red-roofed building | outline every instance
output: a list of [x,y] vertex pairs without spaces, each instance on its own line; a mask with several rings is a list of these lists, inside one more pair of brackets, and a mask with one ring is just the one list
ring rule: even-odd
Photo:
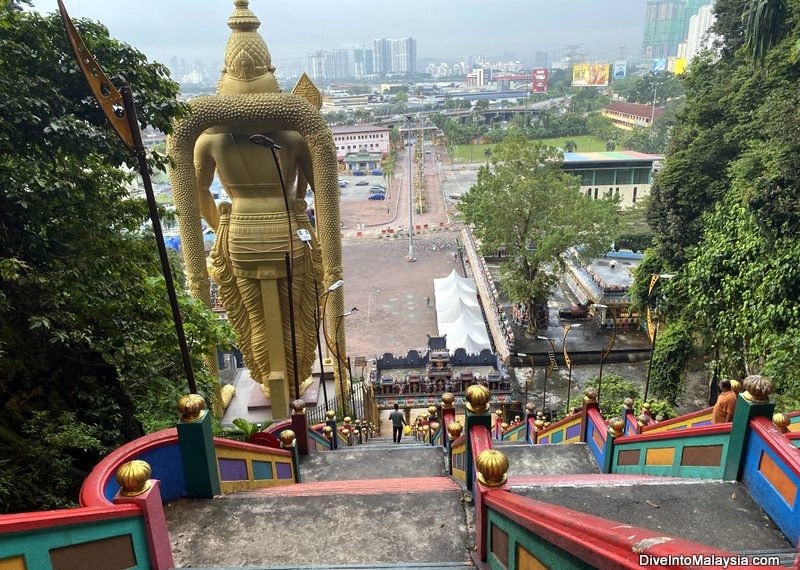
[[652,123],[653,119],[657,119],[665,113],[663,109],[650,105],[618,101],[612,103],[602,110],[602,114],[607,117],[611,118],[616,127],[626,130],[631,130],[635,127],[650,127]]

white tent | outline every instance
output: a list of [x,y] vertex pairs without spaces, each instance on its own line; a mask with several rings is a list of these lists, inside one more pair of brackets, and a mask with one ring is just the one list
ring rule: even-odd
[[434,279],[434,286],[439,334],[446,335],[448,348],[452,352],[459,348],[464,348],[468,354],[477,354],[482,350],[491,348],[488,334],[478,301],[474,284],[471,279],[460,277],[454,269],[446,278]]

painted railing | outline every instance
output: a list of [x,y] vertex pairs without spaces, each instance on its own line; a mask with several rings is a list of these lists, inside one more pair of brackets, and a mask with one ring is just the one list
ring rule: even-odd
[[[662,533],[634,527],[513,494],[503,490],[487,491],[481,502],[486,506],[485,559],[493,570],[512,568],[537,568],[582,569],[589,567],[638,569],[643,566],[668,567],[654,561],[662,557],[690,557],[694,555],[721,560],[736,560],[735,554],[677,538],[665,537]],[[668,568],[695,568],[689,563],[671,562]],[[721,564],[704,567],[721,568]]]
[[741,479],[751,496],[771,517],[793,544],[800,543],[800,478],[800,451],[765,417],[757,417],[750,420],[751,432],[747,442]]
[[800,432],[800,411],[796,411],[786,415],[790,418],[790,424],[788,428],[790,432]]
[[131,504],[116,505],[5,515],[0,518],[0,567],[4,570],[49,570],[61,568],[133,568],[137,570],[148,570],[156,565],[152,563],[148,547],[148,539],[143,510],[139,506]]
[[457,479],[465,483],[467,479],[466,472],[467,444],[466,435],[462,435],[450,443],[451,449],[450,474]]
[[536,438],[537,443],[542,444],[563,444],[580,442],[583,419],[583,414],[579,413],[564,418],[539,431]]
[[785,434],[785,436],[795,447],[800,448],[800,432],[792,432]]
[[326,424],[319,424],[307,429],[307,438],[309,450],[316,452],[323,451],[327,451],[331,450],[331,442],[324,437],[323,430]]
[[649,432],[638,435],[618,437],[613,440],[611,472],[620,473],[707,479],[723,479],[731,430],[731,423],[708,426],[697,427],[675,433],[671,431],[653,433]]
[[510,427],[506,430],[501,432],[501,441],[524,441],[526,437],[526,422],[521,422],[514,426]]
[[586,408],[586,426],[585,441],[593,455],[599,467],[603,467],[605,459],[605,449],[608,436],[606,424],[599,410],[594,407]]
[[652,425],[646,426],[642,429],[642,433],[655,433],[711,425],[711,421],[713,409],[709,407],[674,418],[662,421]]
[[637,419],[633,413],[625,413],[624,417],[625,421],[625,425],[623,435],[636,435],[640,433],[640,429],[638,424]]
[[281,449],[274,449],[252,444],[214,438],[215,449],[220,479],[220,486],[223,493],[228,493],[294,484],[297,480],[298,475],[292,460],[292,451]]

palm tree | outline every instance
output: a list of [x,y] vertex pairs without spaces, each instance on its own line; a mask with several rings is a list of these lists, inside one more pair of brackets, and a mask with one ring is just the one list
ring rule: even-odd
[[490,148],[486,148],[484,152],[484,156],[486,157],[487,164],[486,162],[487,169],[489,166],[489,160],[492,155],[492,151]]
[[742,18],[744,25],[745,49],[754,63],[763,64],[767,52],[781,41],[788,31],[787,21],[789,16],[786,0],[748,0]]

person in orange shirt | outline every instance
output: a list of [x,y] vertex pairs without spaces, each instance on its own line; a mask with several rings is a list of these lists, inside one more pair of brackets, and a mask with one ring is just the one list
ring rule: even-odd
[[712,416],[712,424],[731,422],[733,418],[737,399],[737,394],[731,388],[731,382],[725,379],[720,382],[720,388],[721,392],[713,409]]

